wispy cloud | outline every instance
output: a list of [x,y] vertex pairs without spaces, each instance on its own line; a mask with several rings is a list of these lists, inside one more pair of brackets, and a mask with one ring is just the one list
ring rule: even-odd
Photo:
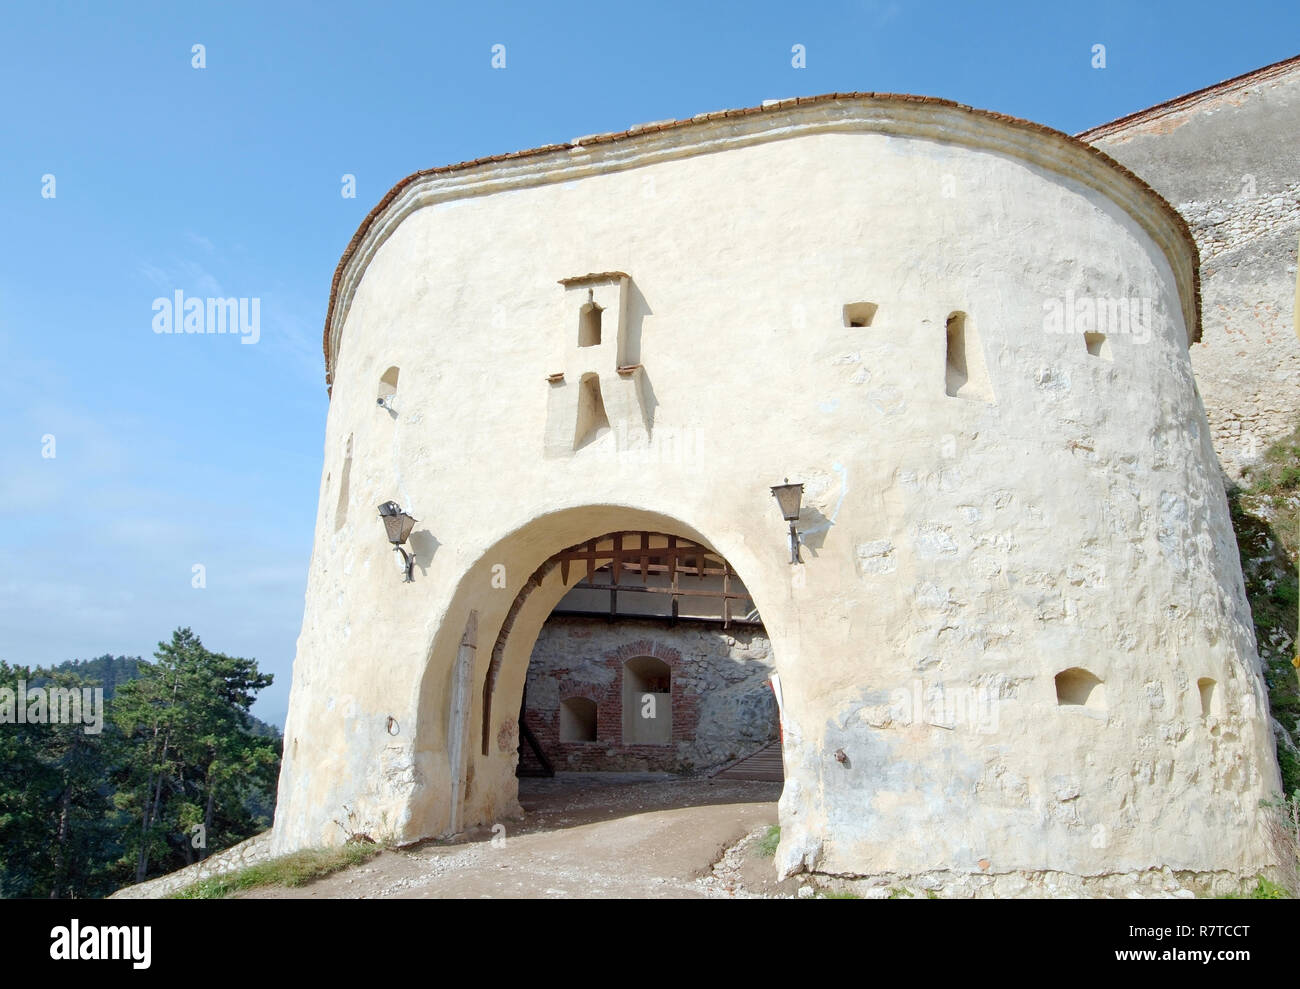
[[874,27],[879,28],[898,18],[903,11],[901,4],[895,0],[862,0],[861,7],[869,16]]
[[307,381],[317,384],[323,380],[323,360],[320,348],[320,330],[307,321],[287,297],[273,294],[265,300],[263,319],[263,345],[267,346],[274,352],[279,352],[290,366]]
[[192,295],[207,297],[224,297],[221,279],[210,270],[208,264],[221,269],[228,266],[224,257],[210,238],[188,230],[184,235],[184,240],[208,256],[206,263],[198,260],[191,256],[173,253],[164,260],[145,259],[138,262],[137,270],[141,276],[157,289],[167,292],[180,290]]
[[159,288],[166,289],[172,284],[171,278],[164,269],[145,261],[141,261],[136,268],[144,278]]

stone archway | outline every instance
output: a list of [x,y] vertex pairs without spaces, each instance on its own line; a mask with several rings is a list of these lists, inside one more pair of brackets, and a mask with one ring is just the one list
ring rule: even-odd
[[[437,739],[437,721],[443,720],[447,782],[442,801],[434,789],[423,802],[430,816],[410,820],[411,829],[425,834],[452,833],[477,824],[491,823],[519,812],[515,772],[521,727],[518,720],[528,662],[539,632],[560,599],[602,565],[649,569],[676,555],[684,560],[683,571],[721,585],[718,589],[680,586],[677,572],[665,580],[673,585],[663,595],[676,615],[679,599],[714,599],[726,620],[738,598],[754,599],[754,591],[735,592],[734,586],[746,587],[727,557],[690,527],[664,516],[626,509],[621,511],[599,508],[570,510],[535,520],[490,550],[470,572],[456,596],[465,602],[444,619],[441,630],[465,627],[443,691],[423,697],[416,745],[423,750]],[[557,547],[533,567],[525,579],[511,583],[511,565],[491,562],[515,557],[517,547],[527,547],[529,564],[551,546]],[[569,541],[571,532],[587,514],[586,538]],[[655,536],[650,542],[623,539],[635,532]],[[607,519],[616,519],[625,525],[600,532]],[[445,648],[436,642],[431,653],[431,665]],[[654,529],[629,527],[654,519]],[[551,530],[553,538],[543,541],[538,530]],[[512,592],[507,606],[502,591]]]
[[[464,576],[434,636],[420,696],[416,727],[416,763],[425,768],[426,784],[412,793],[405,829],[412,834],[446,834],[520,814],[515,773],[519,735],[519,712],[530,651],[553,608],[589,571],[559,557],[579,546],[603,556],[614,550],[619,533],[652,532],[726,561],[733,578],[747,567],[759,571],[743,541],[723,547],[707,541],[694,527],[660,513],[625,507],[595,506],[566,509],[532,520],[482,554]],[[744,585],[762,616],[762,586]],[[779,657],[780,645],[772,635],[772,652]]]

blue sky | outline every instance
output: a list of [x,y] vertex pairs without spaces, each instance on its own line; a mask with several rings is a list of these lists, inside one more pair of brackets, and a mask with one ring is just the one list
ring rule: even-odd
[[[667,118],[841,89],[938,95],[1074,132],[1300,51],[1300,3],[913,3],[467,4],[113,3],[6,5],[0,47],[0,454],[0,659],[37,665],[110,653],[149,656],[177,625],[190,625],[212,649],[255,658],[277,677],[254,710],[282,725],[313,537],[327,405],[319,340],[334,267],[362,218],[396,181],[415,170]],[[260,339],[153,333],[155,298],[185,295],[260,298]],[[1106,68],[1092,68],[1092,45],[1106,45]],[[795,43],[806,46],[806,69],[790,65]],[[494,44],[505,44],[506,68],[490,66]],[[341,196],[343,174],[356,176],[356,198]],[[204,45],[206,68],[192,67],[195,44]],[[193,587],[195,564],[203,565],[206,587]]]

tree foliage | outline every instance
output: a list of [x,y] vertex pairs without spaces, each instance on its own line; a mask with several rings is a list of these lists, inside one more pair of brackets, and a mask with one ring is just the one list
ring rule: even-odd
[[34,897],[102,896],[118,887],[180,868],[257,833],[269,825],[280,756],[280,736],[248,713],[257,693],[273,681],[254,661],[209,651],[189,628],[180,628],[155,653],[156,662],[108,656],[45,670],[0,664],[0,687],[16,691],[21,680],[31,688],[101,686],[105,696],[103,729],[96,734],[83,723],[0,723],[0,895]]
[[117,794],[117,805],[140,823],[125,839],[135,859],[135,882],[147,879],[151,862],[177,867],[203,858],[214,843],[222,847],[251,833],[254,824],[244,807],[251,788],[273,788],[279,764],[279,743],[253,733],[249,711],[257,692],[272,682],[272,675],[259,673],[255,661],[208,651],[188,627],[176,630],[170,643],[160,643],[155,663],[120,689],[113,711],[118,730],[130,741],[126,777]]

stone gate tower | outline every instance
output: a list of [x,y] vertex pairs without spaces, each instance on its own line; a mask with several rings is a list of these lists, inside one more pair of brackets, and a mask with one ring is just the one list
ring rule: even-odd
[[[1187,351],[1200,330],[1196,251],[1183,220],[1141,181],[1090,146],[1047,128],[934,99],[837,93],[669,122],[414,174],[396,186],[362,224],[335,273],[324,343],[331,400],[316,534],[288,719],[273,844],[279,852],[367,833],[412,840],[491,823],[516,812],[516,718],[528,658],[540,623],[579,575],[552,562],[577,544],[610,548],[626,530],[649,531],[710,549],[735,569],[762,615],[783,689],[784,789],[778,868],[858,876],[917,877],[953,894],[1027,891],[1046,881],[1088,890],[1162,869],[1236,881],[1266,865],[1258,805],[1280,788],[1233,533]],[[393,499],[413,517],[414,581],[404,583],[375,507]],[[787,479],[805,484],[797,565],[769,488]]]

